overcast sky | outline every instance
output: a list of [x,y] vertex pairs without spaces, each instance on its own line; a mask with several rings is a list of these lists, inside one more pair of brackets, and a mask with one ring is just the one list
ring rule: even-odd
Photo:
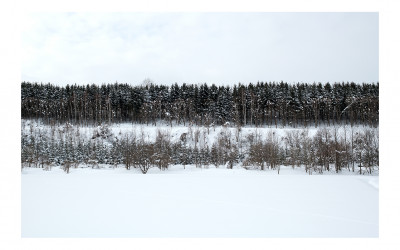
[[113,83],[117,81],[125,83],[140,84],[148,77],[158,84],[184,83],[203,83],[230,84],[262,81],[311,82],[330,82],[353,81],[358,83],[365,82],[378,82],[378,13],[33,13],[23,19],[22,48],[22,80],[61,84]]

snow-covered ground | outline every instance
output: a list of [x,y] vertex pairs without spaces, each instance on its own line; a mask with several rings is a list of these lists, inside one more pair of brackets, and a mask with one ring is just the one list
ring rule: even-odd
[[274,171],[248,171],[240,168],[231,170],[222,168],[197,169],[193,166],[186,166],[186,170],[182,170],[182,166],[176,166],[166,171],[151,169],[146,176],[134,170],[104,168],[100,169],[83,168],[71,169],[70,174],[65,174],[60,168],[54,168],[50,171],[25,167],[22,171],[22,237],[378,237],[379,213],[379,177],[341,174],[308,175],[301,169],[282,168],[279,175]]
[[[338,173],[325,171],[321,174],[308,175],[303,168],[281,167],[279,174],[277,170],[245,170],[240,164],[231,169],[210,165],[208,169],[192,166],[172,165],[165,171],[161,171],[157,168],[151,168],[145,176],[137,169],[126,170],[123,166],[114,169],[106,164],[99,169],[86,168],[82,165],[78,168],[71,168],[68,175],[58,167],[53,167],[51,171],[44,171],[40,168],[22,168],[22,237],[29,237],[378,237],[379,185],[378,171],[374,171],[372,175],[362,175],[344,170]],[[304,128],[242,127],[239,136],[235,127],[203,127],[160,124],[152,126],[124,123],[109,126],[114,137],[121,137],[133,133],[139,137],[143,133],[146,141],[154,141],[158,130],[165,132],[170,136],[171,142],[178,142],[184,132],[189,136],[188,145],[193,146],[192,134],[199,130],[199,146],[211,146],[221,132],[227,134],[233,139],[237,136],[244,138],[250,134],[257,134],[264,139],[271,130],[281,138],[290,130],[304,130]],[[96,130],[101,129],[94,127],[74,127],[72,132],[90,139]],[[22,120],[22,129],[29,132],[31,122],[34,128],[49,132],[51,127],[35,122]],[[348,137],[352,127],[338,127],[340,135],[345,132]],[[309,136],[314,136],[319,128],[308,127],[307,131]],[[353,132],[364,130],[363,126],[354,126]]]
[[[284,127],[278,126],[279,127],[265,125],[260,127],[248,126],[241,127],[239,134],[237,128],[232,124],[228,126],[212,126],[208,127],[202,126],[192,126],[180,124],[181,125],[174,124],[171,126],[164,122],[159,122],[157,126],[132,123],[112,123],[109,127],[113,137],[122,137],[126,135],[133,134],[140,137],[143,131],[144,139],[149,142],[154,142],[158,131],[170,135],[171,142],[175,143],[180,140],[182,134],[186,133],[189,139],[187,144],[193,144],[193,138],[196,131],[199,133],[199,145],[204,147],[204,143],[209,145],[210,147],[221,132],[229,134],[231,138],[235,138],[237,136],[244,138],[250,134],[257,134],[260,139],[265,139],[269,132],[275,132],[278,138],[285,137],[287,132],[294,131],[306,132],[311,138],[316,134],[318,130],[325,127],[330,130],[337,129],[340,136],[346,135],[346,137],[350,137],[352,129],[354,133],[362,131],[366,128],[372,129],[372,127],[360,125],[356,125],[352,127],[349,125],[344,125],[328,126],[322,125],[317,128],[313,126],[305,127],[298,127],[294,128],[288,126]],[[27,133],[30,129],[30,125],[33,125],[33,129],[40,129],[49,132],[51,128],[50,126],[33,120],[22,120],[21,128]],[[100,126],[79,126],[73,125],[71,128],[75,135],[78,129],[80,135],[86,135],[87,138],[91,138],[96,130],[100,130]],[[66,126],[65,125],[61,125],[55,128],[62,129]],[[378,132],[379,132],[379,128],[373,128]]]

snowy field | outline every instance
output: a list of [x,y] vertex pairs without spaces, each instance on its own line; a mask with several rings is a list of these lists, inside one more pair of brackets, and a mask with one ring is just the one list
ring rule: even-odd
[[193,166],[186,166],[186,171],[177,166],[166,171],[151,169],[147,175],[121,168],[113,169],[109,168],[99,169],[81,168],[71,169],[70,175],[55,167],[50,171],[25,167],[22,171],[22,237],[378,237],[379,226],[379,176],[372,176],[341,174],[307,175],[304,171],[282,168],[279,175],[274,171],[249,171],[242,169],[197,169]]
[[[173,127],[164,122],[158,122],[157,126],[132,123],[112,123],[109,128],[113,136],[118,137],[130,134],[133,134],[139,137],[143,131],[145,141],[154,142],[158,131],[164,132],[171,136],[170,138],[173,143],[179,141],[182,134],[187,133],[191,139],[197,130],[199,133],[199,146],[204,146],[204,144],[212,145],[219,134],[224,131],[233,138],[235,137],[238,132],[233,123],[228,126],[212,126],[208,127],[202,126],[193,126],[173,124]],[[373,128],[369,126],[357,125],[352,127],[349,125],[340,125],[332,126],[323,125],[316,127],[312,126],[306,127],[300,127],[295,128],[287,126],[283,127],[268,126],[264,125],[259,127],[249,126],[244,126],[240,128],[240,137],[244,138],[250,134],[256,134],[260,136],[260,139],[266,139],[268,132],[275,132],[279,138],[286,136],[286,133],[292,131],[306,132],[311,137],[315,136],[318,129],[325,128],[332,130],[336,128],[341,136],[345,135],[349,137],[351,132],[360,132],[367,128],[374,129],[379,133],[379,127]],[[21,124],[21,128],[28,134],[31,124],[34,129],[51,130],[51,126],[32,120],[26,120],[22,119]],[[95,131],[99,130],[101,126],[81,126],[71,125],[74,131],[87,138],[91,138]],[[57,126],[57,130],[64,130],[65,125]],[[193,139],[188,141],[189,145],[193,144]]]

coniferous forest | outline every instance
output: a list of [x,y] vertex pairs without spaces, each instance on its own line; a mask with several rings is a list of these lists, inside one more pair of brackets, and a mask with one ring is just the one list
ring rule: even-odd
[[[114,167],[121,165],[127,169],[138,168],[144,174],[153,166],[165,171],[171,165],[186,165],[193,164],[197,167],[222,166],[229,168],[238,165],[247,169],[271,169],[279,171],[280,166],[304,167],[307,174],[346,170],[370,175],[379,164],[379,84],[357,84],[353,83],[313,84],[262,83],[230,86],[176,84],[168,86],[149,83],[136,86],[126,84],[80,85],[68,85],[64,87],[48,84],[21,82],[21,114],[22,118],[21,143],[21,155],[22,167],[39,167],[50,170],[52,166],[60,166],[68,173],[70,168],[82,164],[96,168],[103,164]],[[188,129],[174,136],[171,131],[159,130],[151,132],[152,140],[142,127],[166,126],[170,128],[182,126]],[[142,126],[141,131],[112,133],[112,125],[130,123]],[[317,128],[313,135],[309,134],[308,128]],[[85,133],[84,127],[91,128],[90,134]],[[32,124],[43,123],[37,128]],[[277,130],[256,130],[268,128]],[[256,129],[246,131],[242,128]]]
[[137,86],[117,83],[113,84],[104,84],[100,86],[94,84],[85,86],[69,85],[62,87],[50,84],[42,84],[22,82],[21,87],[21,115],[23,119],[39,119],[45,123],[68,123],[84,125],[93,125],[127,122],[156,125],[160,121],[185,125],[189,123],[201,126],[211,124],[222,125],[227,122],[243,126],[283,126],[300,127],[342,124],[363,124],[371,126],[377,126],[379,121],[379,83],[373,84],[337,83],[315,84],[300,83],[296,84],[259,82],[255,84],[227,86],[220,86],[204,84],[197,85],[187,84],[167,86],[149,83],[145,85]]

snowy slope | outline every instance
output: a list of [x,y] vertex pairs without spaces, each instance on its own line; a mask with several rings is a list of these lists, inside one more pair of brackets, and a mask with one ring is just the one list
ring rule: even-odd
[[[211,126],[208,128],[204,126],[199,126],[179,125],[175,124],[171,127],[168,123],[160,122],[157,126],[132,123],[114,123],[109,126],[113,138],[122,138],[128,135],[135,135],[139,137],[143,131],[144,139],[148,142],[154,142],[158,131],[162,132],[169,135],[172,143],[179,142],[182,134],[186,132],[188,146],[194,147],[194,133],[199,130],[199,146],[212,146],[219,134],[224,133],[229,134],[232,139],[236,139],[237,128],[231,124],[231,126]],[[294,131],[305,132],[311,138],[316,134],[318,130],[325,127],[330,130],[337,129],[340,136],[345,136],[349,139],[351,131],[355,133],[363,131],[366,128],[373,128],[360,125],[353,126],[347,125],[340,126],[336,126],[302,127],[293,128],[288,126],[284,127],[266,126],[257,127],[251,126],[247,126],[241,127],[239,136],[242,140],[251,134],[258,134],[261,140],[265,140],[269,132],[275,132],[282,145],[283,143],[282,138],[286,136],[287,132]],[[26,120],[22,119],[21,126],[22,130],[29,135],[30,125],[35,130],[40,130],[44,133],[50,134],[51,126],[32,120]],[[81,126],[71,125],[71,134],[79,134],[87,139],[91,138],[96,130],[100,130],[100,126]],[[63,130],[65,125],[57,127],[56,131]],[[379,133],[379,127],[374,129]]]

